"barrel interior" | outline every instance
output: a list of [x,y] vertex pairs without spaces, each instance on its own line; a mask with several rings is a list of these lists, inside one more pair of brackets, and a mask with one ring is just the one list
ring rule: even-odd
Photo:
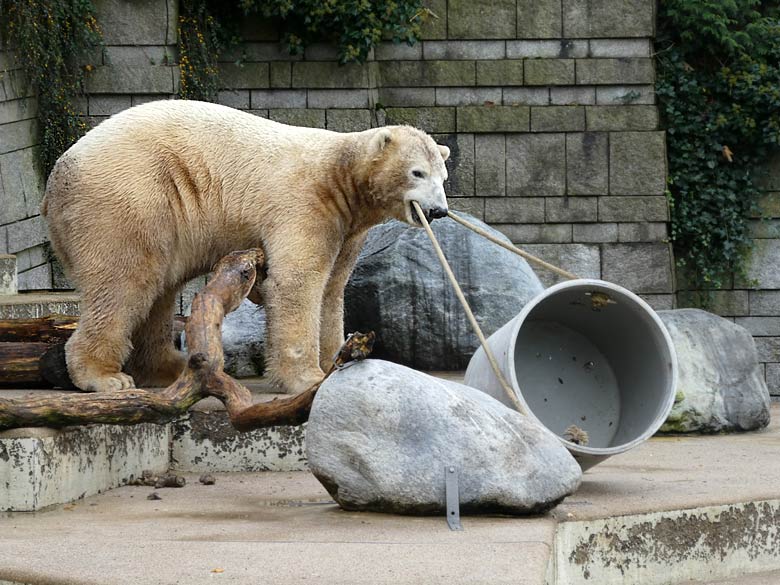
[[514,368],[520,392],[532,413],[549,429],[563,438],[570,439],[565,432],[573,427],[588,433],[588,448],[616,448],[652,434],[660,426],[659,417],[665,416],[673,375],[672,356],[660,326],[636,300],[618,291],[594,285],[564,289],[540,301],[528,314],[517,335],[514,354]]

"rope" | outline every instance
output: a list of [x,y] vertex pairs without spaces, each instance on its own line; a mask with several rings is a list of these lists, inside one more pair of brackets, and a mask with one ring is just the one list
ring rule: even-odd
[[520,256],[529,261],[533,262],[542,267],[567,279],[572,280],[578,279],[579,277],[569,272],[555,266],[535,256],[497,238],[485,230],[448,211],[448,216],[455,221],[494,243]]
[[515,392],[505,379],[477,321],[458,283],[422,210],[416,201],[411,202],[427,234],[431,241],[437,256],[461,304],[495,374],[506,395],[517,411],[524,415],[526,414],[524,409],[520,403]]

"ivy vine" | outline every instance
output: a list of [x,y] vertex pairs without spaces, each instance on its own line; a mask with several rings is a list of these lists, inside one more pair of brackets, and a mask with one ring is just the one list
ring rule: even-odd
[[84,75],[92,66],[82,66],[94,49],[102,44],[101,32],[94,16],[95,10],[90,0],[0,0],[0,31],[5,48],[12,47],[23,69],[27,83],[37,96],[37,116],[41,141],[38,159],[43,173],[46,177],[59,156],[87,130],[86,124],[74,105],[76,97],[81,95]]
[[746,262],[751,246],[748,217],[755,212],[760,191],[758,183],[762,166],[771,151],[780,147],[780,2],[755,0],[661,0],[659,8],[659,35],[656,43],[658,70],[657,91],[663,121],[667,131],[669,166],[669,196],[671,207],[671,235],[676,257],[692,289],[722,288],[732,274],[744,275]]
[[206,0],[181,0],[178,28],[179,68],[180,75],[179,98],[196,100],[216,102],[219,85],[218,65],[217,61],[226,44],[225,35],[222,28],[214,17]]
[[336,46],[339,63],[365,62],[374,46],[384,39],[413,44],[419,36],[422,25],[436,16],[423,5],[423,0],[379,0],[370,2],[363,0],[238,0],[234,2],[215,0],[182,0],[179,27],[180,76],[180,97],[215,102],[219,82],[217,62],[224,49],[239,43],[238,24],[249,15],[259,15],[272,21],[281,33],[282,40],[291,54],[299,54],[313,42],[328,41]]
[[422,6],[422,0],[377,0],[373,1],[357,0],[239,0],[239,5],[245,14],[258,13],[264,17],[280,22],[284,41],[292,54],[300,54],[308,44],[324,40],[334,43],[338,51],[338,58],[341,63],[364,62],[373,47],[386,36],[397,42],[414,43],[419,36],[421,24],[432,16],[430,10]]

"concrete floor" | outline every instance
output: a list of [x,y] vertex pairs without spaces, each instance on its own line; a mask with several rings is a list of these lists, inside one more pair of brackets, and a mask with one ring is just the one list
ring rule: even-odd
[[[127,486],[44,512],[0,515],[0,582],[48,584],[257,583],[375,584],[429,583],[512,583],[518,585],[569,585],[580,581],[551,578],[550,567],[565,562],[569,552],[561,551],[563,527],[594,532],[605,519],[630,524],[626,518],[652,518],[673,511],[685,510],[685,517],[704,507],[780,500],[780,407],[774,405],[772,426],[764,432],[735,436],[657,438],[632,451],[613,458],[586,473],[581,489],[548,515],[534,518],[464,517],[464,532],[450,532],[443,518],[420,518],[341,511],[310,473],[220,474],[214,486],[203,486],[190,474],[186,488],[156,490],[163,500],[148,501],[152,488]],[[729,565],[729,552],[708,551],[690,575],[701,585],[718,583],[718,576],[780,568],[780,555],[775,566],[769,566],[756,554],[748,565]],[[673,583],[674,570],[665,575],[663,565],[651,575],[649,559],[644,569],[628,564],[621,567],[622,583]],[[778,585],[780,578],[772,574],[748,581],[743,577],[720,585]],[[592,578],[578,574],[576,578],[598,585],[614,581],[596,579],[596,567]],[[649,576],[637,581],[626,580],[633,570]]]

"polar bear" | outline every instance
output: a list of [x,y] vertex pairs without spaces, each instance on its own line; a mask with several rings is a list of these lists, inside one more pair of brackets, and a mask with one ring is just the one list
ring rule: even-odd
[[259,288],[268,314],[268,372],[289,393],[299,392],[320,381],[332,357],[343,342],[343,291],[369,228],[392,217],[419,227],[411,202],[418,202],[430,220],[446,215],[448,207],[443,186],[449,149],[419,130],[406,126],[388,126],[350,134],[284,125],[221,105],[192,101],[158,101],[130,108],[99,124],[62,155],[48,178],[42,211],[47,220],[53,247],[82,295],[82,318],[66,347],[67,368],[75,385],[86,392],[169,385],[184,368],[184,358],[171,343],[171,326],[177,292],[187,280],[209,271],[216,261],[231,251],[261,246],[267,257],[267,278]]

